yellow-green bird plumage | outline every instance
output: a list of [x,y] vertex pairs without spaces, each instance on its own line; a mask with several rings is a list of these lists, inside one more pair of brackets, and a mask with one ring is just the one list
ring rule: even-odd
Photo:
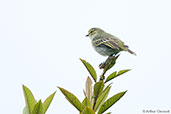
[[137,55],[132,51],[130,50],[128,46],[124,44],[124,42],[120,40],[120,39],[115,36],[111,35],[112,34],[107,33],[101,29],[99,28],[92,28],[88,31],[88,35],[85,36],[89,36],[92,42],[92,45],[96,51],[100,54],[104,56],[109,56],[118,54],[121,51],[126,51],[132,54]]

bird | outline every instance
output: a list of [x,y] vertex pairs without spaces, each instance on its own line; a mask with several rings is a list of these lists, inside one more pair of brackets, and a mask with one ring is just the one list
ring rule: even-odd
[[99,28],[95,27],[94,27],[89,30],[87,35],[85,36],[88,37],[92,40],[91,41],[92,45],[96,52],[103,56],[114,56],[118,54],[118,53],[122,51],[126,51],[130,53],[131,54],[136,55],[136,53],[130,50],[129,47],[130,46],[125,45],[123,41],[122,41],[118,38],[115,36],[110,34]]

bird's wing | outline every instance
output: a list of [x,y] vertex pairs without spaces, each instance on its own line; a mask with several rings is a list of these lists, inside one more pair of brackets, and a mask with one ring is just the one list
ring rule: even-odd
[[102,44],[107,46],[111,48],[119,50],[124,48],[123,45],[124,47],[124,43],[117,38],[115,37],[108,37],[104,38],[100,38],[93,41],[94,45],[97,46],[101,45]]
[[103,40],[103,44],[111,48],[115,49],[120,50],[120,47],[116,41],[112,38],[104,38]]

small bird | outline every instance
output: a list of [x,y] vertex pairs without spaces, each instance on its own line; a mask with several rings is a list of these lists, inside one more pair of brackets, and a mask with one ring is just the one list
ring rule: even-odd
[[92,44],[92,45],[94,48],[100,55],[105,56],[111,56],[116,55],[121,51],[126,51],[134,55],[136,55],[136,53],[134,53],[134,52],[130,50],[128,46],[124,44],[124,42],[120,40],[120,39],[115,36],[111,35],[112,34],[107,33],[101,29],[99,28],[92,28],[88,31],[88,35],[86,35],[86,37],[90,37]]

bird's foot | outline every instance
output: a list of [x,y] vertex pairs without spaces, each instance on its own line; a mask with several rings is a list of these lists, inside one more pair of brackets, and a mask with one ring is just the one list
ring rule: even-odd
[[99,65],[99,69],[104,69],[105,66],[105,62],[104,62]]

